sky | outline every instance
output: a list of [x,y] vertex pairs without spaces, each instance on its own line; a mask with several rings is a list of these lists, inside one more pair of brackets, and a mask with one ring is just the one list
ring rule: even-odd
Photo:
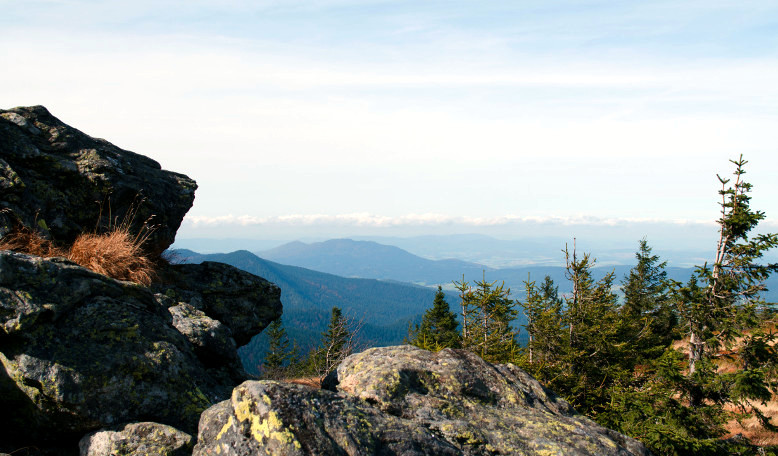
[[778,1],[473,1],[271,0],[182,1],[0,0],[0,108],[42,104],[61,120],[81,130],[157,160],[163,168],[186,174],[199,183],[196,199],[179,232],[179,237],[277,238],[482,232],[504,237],[538,235],[552,231],[566,236],[603,226],[621,226],[634,237],[656,225],[712,240],[718,212],[717,175],[733,171],[727,160],[743,154],[754,190],[752,206],[767,213],[766,227],[777,227],[778,199]]

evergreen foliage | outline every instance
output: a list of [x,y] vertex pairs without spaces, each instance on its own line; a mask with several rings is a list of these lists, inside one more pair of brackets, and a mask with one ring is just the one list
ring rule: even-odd
[[558,288],[554,283],[550,276],[545,276],[543,284],[538,288],[528,275],[528,280],[524,282],[526,299],[522,305],[527,321],[525,326],[529,339],[526,349],[528,357],[528,367],[536,376],[547,377],[549,374],[541,374],[542,370],[551,367],[555,359],[559,358],[561,354],[563,327],[562,312],[563,300],[559,297]]
[[451,310],[440,285],[439,287],[434,299],[433,307],[427,310],[423,316],[421,324],[416,326],[409,334],[408,343],[427,350],[438,351],[444,348],[460,348],[460,338],[456,316]]
[[[524,307],[530,341],[523,354],[515,360],[534,374],[539,380],[570,401],[579,410],[604,425],[641,440],[659,455],[775,454],[770,450],[758,449],[743,439],[722,439],[728,419],[756,416],[768,430],[778,430],[754,405],[769,401],[778,391],[778,354],[775,347],[776,335],[759,327],[759,315],[770,315],[759,296],[770,273],[778,269],[778,265],[757,263],[765,251],[778,245],[778,234],[748,235],[765,216],[749,207],[751,186],[743,180],[745,160],[741,157],[735,164],[734,181],[719,177],[721,202],[720,235],[714,264],[700,266],[686,284],[668,280],[664,265],[643,239],[636,254],[637,264],[622,283],[624,298],[620,304],[613,292],[613,274],[595,282],[590,274],[594,261],[585,253],[579,260],[574,249],[572,255],[565,249],[568,279],[573,292],[557,302],[555,288],[548,277],[541,288],[527,279]],[[722,361],[735,368],[722,370]]]
[[326,330],[322,335],[322,339],[320,345],[310,353],[304,364],[302,371],[305,375],[312,375],[322,378],[334,369],[344,359],[355,351],[355,337],[359,328],[354,326],[343,314],[340,308],[336,307],[332,307],[330,322]]
[[279,379],[294,375],[296,369],[299,362],[299,351],[296,344],[291,344],[280,317],[268,326],[267,330],[269,341],[269,347],[262,365],[264,378]]
[[461,339],[462,347],[472,351],[488,361],[500,363],[509,361],[515,357],[518,352],[519,347],[516,340],[517,332],[510,324],[519,313],[515,308],[515,303],[510,297],[510,289],[505,287],[504,283],[488,282],[485,278],[475,282],[474,287],[464,280],[454,283],[460,293],[460,306],[462,310],[463,328]]
[[620,311],[623,332],[619,339],[634,346],[627,355],[631,357],[630,367],[659,358],[677,336],[677,318],[671,303],[666,270],[666,262],[660,262],[658,255],[652,255],[652,250],[645,238],[639,241],[639,248],[635,255],[637,262],[622,283],[624,301]]

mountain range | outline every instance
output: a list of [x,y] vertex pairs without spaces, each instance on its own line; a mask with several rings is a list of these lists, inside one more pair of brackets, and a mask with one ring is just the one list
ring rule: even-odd
[[[413,321],[418,321],[425,310],[433,304],[435,289],[409,284],[371,279],[348,278],[265,260],[246,250],[220,254],[200,254],[189,250],[177,249],[169,252],[174,262],[197,263],[208,261],[225,263],[262,277],[278,285],[282,289],[281,298],[284,307],[282,319],[289,337],[296,341],[302,351],[314,348],[329,324],[332,306],[337,306],[360,327],[360,344],[367,346],[399,345],[407,334],[409,324]],[[238,351],[248,372],[257,373],[257,367],[262,361],[267,344],[266,335],[262,333]],[[450,295],[449,302],[453,304],[456,296]]]
[[[512,291],[513,298],[524,299],[524,281],[529,279],[539,283],[549,275],[559,287],[560,294],[572,291],[563,266],[530,266],[510,268],[492,268],[475,263],[453,259],[433,260],[422,258],[397,247],[366,241],[337,239],[315,243],[293,242],[256,254],[242,249],[231,253],[201,254],[184,248],[171,251],[174,258],[183,262],[199,263],[205,261],[223,262],[260,276],[277,284],[282,290],[281,300],[284,306],[283,321],[289,335],[305,351],[314,347],[327,327],[332,307],[337,306],[360,325],[361,343],[366,346],[382,346],[402,343],[412,322],[418,322],[424,312],[433,302],[436,285],[441,284],[447,292],[448,301],[455,312],[458,301],[452,281],[464,279],[471,283],[478,280],[504,282]],[[239,351],[248,371],[254,372],[263,358],[267,343],[266,336],[261,334]],[[591,272],[596,281],[612,271],[616,276],[615,284],[618,288],[632,265],[594,267]],[[679,282],[687,281],[694,268],[667,267],[668,277]],[[778,276],[767,280],[768,291],[764,297],[771,302],[778,301]],[[522,325],[525,319],[521,316],[514,324]]]

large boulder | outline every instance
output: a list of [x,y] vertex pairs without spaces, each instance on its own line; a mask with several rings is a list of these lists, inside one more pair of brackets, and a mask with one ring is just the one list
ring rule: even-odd
[[191,455],[193,441],[191,436],[170,426],[149,422],[141,423],[132,423],[117,427],[115,430],[102,430],[87,434],[79,443],[80,456],[184,456]]
[[152,287],[155,292],[170,299],[172,303],[186,302],[209,317],[218,320],[228,326],[238,347],[245,345],[257,334],[273,321],[281,316],[282,310],[280,299],[281,290],[274,284],[264,279],[226,264],[214,262],[204,262],[199,264],[181,264],[171,265],[160,272],[158,280]]
[[221,455],[272,455],[277,456],[296,455],[429,455],[450,456],[462,454],[456,447],[423,427],[387,414],[356,398],[300,385],[281,383],[273,381],[247,381],[234,390],[231,398],[208,409],[201,417],[198,441],[192,456]]
[[543,455],[648,455],[647,449],[635,440],[601,426],[575,412],[569,404],[544,388],[526,372],[512,365],[491,365],[470,352],[448,349],[435,353],[408,346],[370,349],[347,358],[324,383],[331,391],[273,382],[246,382],[234,390],[230,399],[205,410],[201,418],[195,455],[271,454],[276,455],[333,454],[364,455],[482,455],[505,454]]
[[172,244],[183,217],[193,204],[196,183],[184,175],[162,170],[157,161],[120,148],[104,140],[91,137],[55,118],[42,105],[0,111],[0,229],[0,238],[19,221],[56,241],[69,244],[81,233],[127,220],[132,223],[131,229],[138,232],[145,223],[155,227],[145,246],[153,253],[160,253]]
[[[204,315],[182,305],[171,313],[149,289],[129,282],[121,282],[93,272],[61,258],[48,259],[0,250],[0,408],[15,412],[0,414],[0,452],[12,441],[19,447],[29,443],[81,437],[84,433],[120,423],[147,420],[171,425],[193,434],[201,412],[212,404],[227,398],[234,387],[246,378],[235,365],[237,358],[229,329]],[[280,314],[281,305],[274,293],[253,302],[254,306],[268,305]],[[226,355],[222,366],[213,358],[213,350]],[[253,276],[257,287],[266,286],[263,279]],[[202,346],[191,343],[198,338],[209,341]],[[239,319],[241,310],[237,308],[232,318]],[[200,357],[209,358],[208,364],[201,361]]]

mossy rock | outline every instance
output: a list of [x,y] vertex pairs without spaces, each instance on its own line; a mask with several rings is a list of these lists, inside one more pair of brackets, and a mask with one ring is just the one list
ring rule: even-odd
[[160,253],[173,243],[177,229],[193,203],[197,184],[186,176],[161,169],[157,162],[149,158],[120,148],[104,140],[92,137],[60,121],[40,105],[0,111],[0,210],[0,238],[19,221],[49,238],[65,244],[71,243],[80,233],[93,231],[97,227],[106,227],[128,218],[135,233],[147,222],[155,227],[146,245],[154,253]]

